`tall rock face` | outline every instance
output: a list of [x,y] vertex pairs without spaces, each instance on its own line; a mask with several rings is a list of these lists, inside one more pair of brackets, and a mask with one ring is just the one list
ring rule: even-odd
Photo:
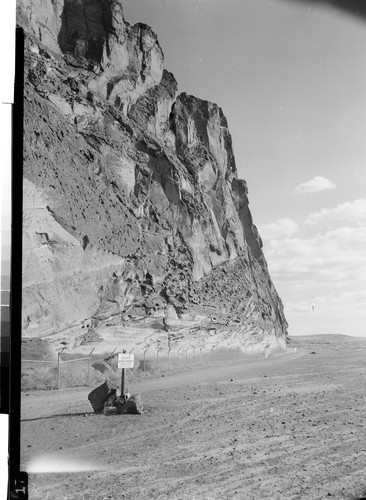
[[67,340],[70,346],[100,341],[111,331],[120,333],[121,345],[205,346],[219,343],[285,345],[287,331],[282,304],[270,279],[259,236],[250,214],[246,182],[238,179],[230,133],[225,116],[217,105],[177,91],[177,84],[172,74],[163,69],[163,55],[156,36],[148,26],[141,24],[131,26],[124,20],[121,1],[113,0],[18,0],[18,22],[25,30],[24,159],[23,327],[25,336]]

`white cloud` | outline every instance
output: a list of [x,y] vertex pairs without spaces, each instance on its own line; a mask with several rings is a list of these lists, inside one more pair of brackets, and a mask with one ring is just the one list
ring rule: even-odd
[[261,237],[265,240],[270,240],[276,238],[286,237],[290,237],[298,231],[298,224],[294,221],[288,218],[282,218],[273,223],[261,226],[259,229],[259,233]]
[[359,282],[363,280],[366,288],[366,227],[341,227],[315,237],[274,239],[267,242],[265,249],[265,255],[269,265],[270,272],[275,282],[284,285],[303,285],[311,283],[326,283],[330,286],[338,286],[351,281]]
[[309,194],[337,188],[335,183],[324,177],[320,176],[317,176],[312,179],[299,185],[295,189],[296,194]]
[[325,223],[333,221],[339,222],[347,220],[356,223],[364,223],[366,220],[366,198],[362,198],[351,202],[345,202],[329,209],[322,209],[321,211],[310,214],[304,224],[311,225],[319,223]]
[[[346,333],[366,336],[366,199],[360,199],[343,203],[334,207],[310,214],[302,224],[290,219],[280,219],[259,229],[265,241],[264,253],[269,267],[269,271],[285,307],[285,314],[290,326],[290,334],[311,333]],[[314,296],[315,311],[311,311]]]

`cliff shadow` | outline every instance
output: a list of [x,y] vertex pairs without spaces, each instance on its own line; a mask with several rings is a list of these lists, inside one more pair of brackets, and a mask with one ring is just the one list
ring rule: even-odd
[[81,2],[76,2],[73,0],[65,0],[64,6],[61,16],[61,27],[58,36],[58,43],[62,52],[71,54],[77,58],[84,58],[99,64],[101,61],[105,44],[106,42],[108,52],[108,37],[113,31],[111,3],[106,0],[85,0]]

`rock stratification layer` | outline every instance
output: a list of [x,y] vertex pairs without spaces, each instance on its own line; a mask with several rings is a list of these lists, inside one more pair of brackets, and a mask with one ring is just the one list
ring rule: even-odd
[[141,344],[202,346],[219,342],[245,344],[284,345],[287,333],[282,304],[270,279],[259,236],[249,210],[246,182],[238,179],[230,133],[225,116],[217,105],[177,91],[177,84],[172,74],[163,69],[163,53],[152,30],[144,24],[130,25],[124,20],[121,1],[109,0],[18,0],[18,22],[25,30],[24,141],[24,194],[23,319],[24,335],[66,340],[72,345],[99,341],[112,331],[120,336],[122,345]]

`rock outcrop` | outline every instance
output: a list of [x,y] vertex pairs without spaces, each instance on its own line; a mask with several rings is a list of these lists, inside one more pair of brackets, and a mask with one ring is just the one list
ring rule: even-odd
[[121,2],[116,0],[20,0],[18,4],[18,22],[25,30],[24,141],[24,196],[23,329],[26,337],[65,338],[76,346],[88,342],[101,341],[108,329],[119,329],[126,344],[186,345],[199,346],[221,342],[244,344],[284,345],[287,333],[282,304],[270,279],[259,236],[248,206],[248,193],[245,181],[238,179],[230,133],[223,111],[215,104],[178,92],[175,78],[163,68],[163,54],[153,31],[145,24],[130,25],[124,20]]

